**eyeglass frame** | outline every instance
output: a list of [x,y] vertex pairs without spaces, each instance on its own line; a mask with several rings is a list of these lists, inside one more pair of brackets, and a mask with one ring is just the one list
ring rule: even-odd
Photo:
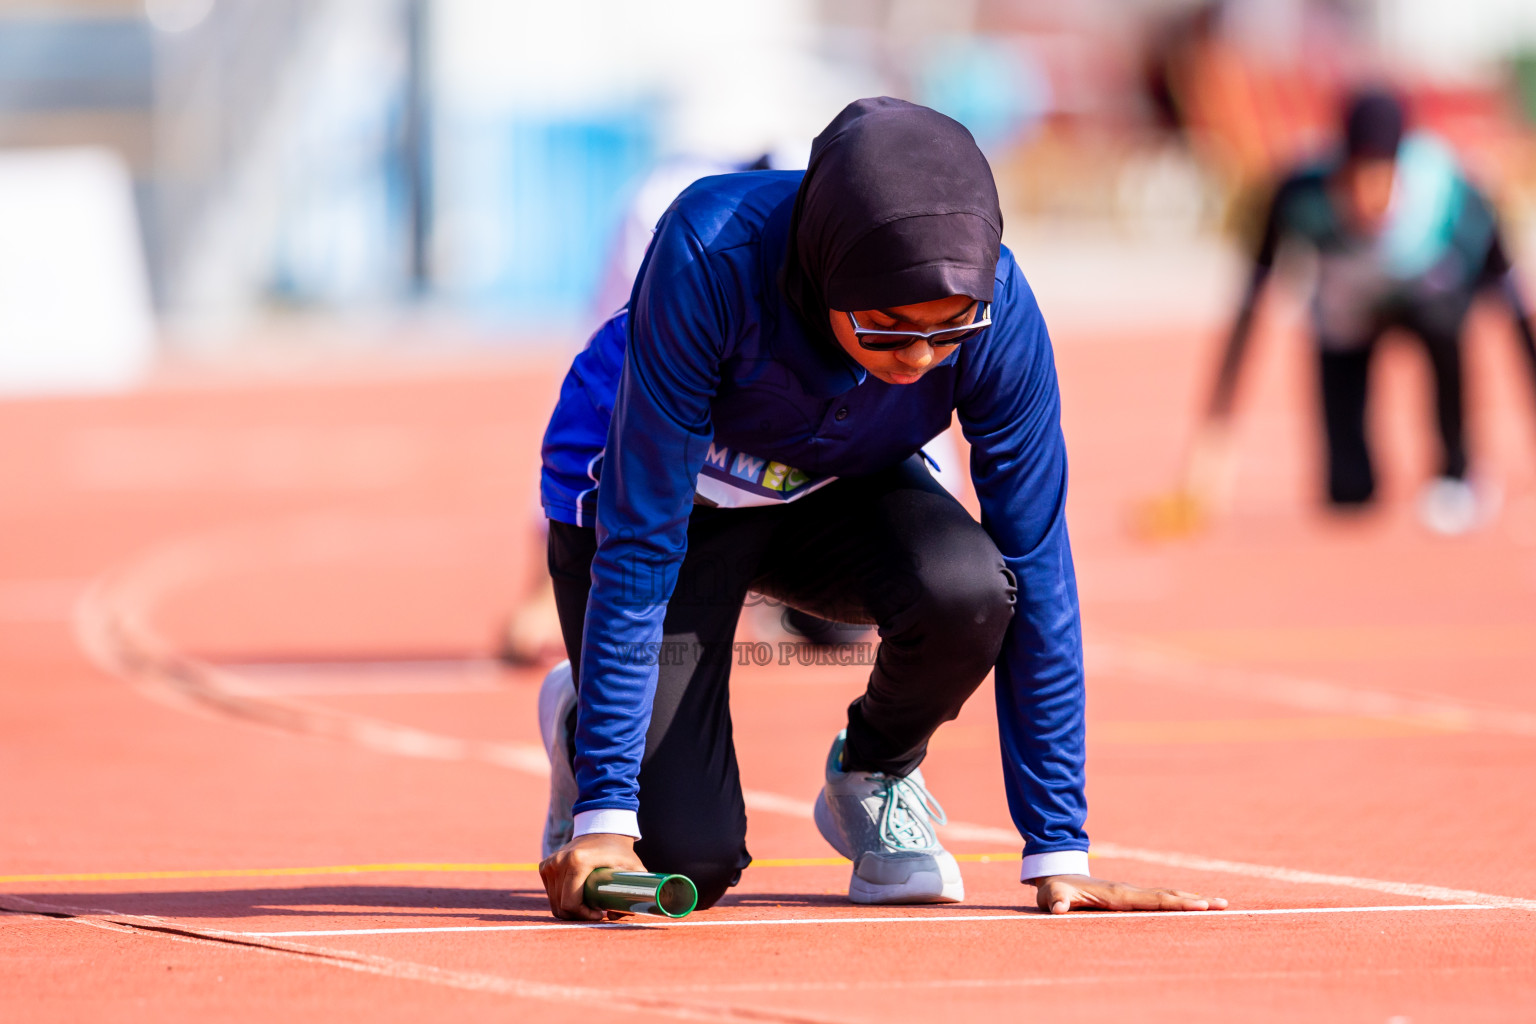
[[[992,303],[978,300],[972,307],[977,313],[971,323],[955,327],[948,327],[926,332],[896,331],[865,327],[858,322],[852,311],[844,311],[850,322],[857,342],[865,350],[879,352],[897,351],[906,348],[920,340],[929,342],[933,347],[953,347],[972,340],[974,335],[992,324],[991,315]],[[872,344],[864,340],[866,335],[908,339],[901,342],[876,342]],[[948,342],[932,342],[933,337],[958,332],[965,335]]]

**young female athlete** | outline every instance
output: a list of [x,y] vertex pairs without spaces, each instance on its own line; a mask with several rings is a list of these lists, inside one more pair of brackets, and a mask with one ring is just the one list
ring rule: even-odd
[[[548,559],[570,662],[551,673],[540,696],[541,725],[553,767],[542,876],[556,917],[598,919],[581,901],[583,879],[597,866],[685,873],[697,883],[702,907],[714,904],[751,861],[727,695],[736,620],[749,589],[831,620],[877,624],[882,640],[867,686],[831,746],[815,817],[823,836],[854,863],[849,896],[857,903],[953,902],[963,898],[961,875],[933,829],[944,818],[918,771],[929,740],[994,668],[1008,797],[1025,845],[1023,872],[1043,908],[1218,910],[1226,901],[1089,878],[1083,785],[1083,678],[1078,601],[1065,521],[1066,464],[1051,343],[1026,279],[1000,242],[1001,217],[991,170],[967,130],[946,116],[893,98],[855,101],[815,140],[806,172],[745,172],[705,178],[685,191],[662,218],[629,302],[574,361],[545,437],[542,498],[550,523]],[[984,514],[980,525],[933,479],[917,453],[956,413],[973,447],[971,472]]]

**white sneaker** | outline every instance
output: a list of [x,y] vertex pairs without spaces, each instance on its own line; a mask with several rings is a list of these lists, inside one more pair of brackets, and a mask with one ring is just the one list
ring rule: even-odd
[[1418,516],[1425,529],[1444,536],[1458,536],[1480,528],[1492,520],[1499,504],[1497,491],[1492,488],[1477,487],[1465,480],[1451,477],[1438,477],[1423,488],[1418,501]]
[[577,796],[577,785],[571,765],[566,725],[570,710],[578,698],[569,660],[557,664],[546,676],[541,686],[538,702],[539,727],[544,746],[550,762],[550,795],[542,843],[542,856],[546,858],[570,841],[574,830],[573,809]]
[[847,734],[840,731],[828,755],[825,784],[815,803],[814,816],[819,832],[839,853],[854,862],[849,891],[850,900],[857,904],[912,904],[961,902],[964,895],[963,882],[955,859],[939,843],[933,825],[945,823],[944,812],[925,787],[920,770],[903,778],[877,772],[842,771],[841,758]]

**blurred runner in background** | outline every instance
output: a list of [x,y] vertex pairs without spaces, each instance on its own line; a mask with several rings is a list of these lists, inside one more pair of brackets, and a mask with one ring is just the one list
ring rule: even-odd
[[1186,493],[1206,505],[1215,497],[1227,464],[1227,427],[1257,302],[1283,246],[1295,240],[1314,250],[1318,264],[1310,311],[1317,348],[1327,460],[1326,500],[1336,509],[1359,508],[1373,501],[1377,484],[1365,422],[1371,358],[1383,334],[1394,327],[1411,333],[1424,346],[1433,370],[1436,419],[1441,449],[1437,478],[1425,488],[1418,507],[1423,523],[1436,533],[1459,534],[1479,526],[1496,511],[1492,489],[1476,490],[1468,480],[1461,333],[1472,302],[1482,290],[1497,290],[1510,310],[1536,380],[1536,352],[1530,321],[1490,203],[1463,173],[1449,147],[1427,133],[1405,134],[1405,109],[1392,92],[1370,88],[1347,102],[1340,152],[1325,161],[1300,168],[1282,179],[1269,206],[1246,292],[1223,354],[1204,426],[1186,470]]

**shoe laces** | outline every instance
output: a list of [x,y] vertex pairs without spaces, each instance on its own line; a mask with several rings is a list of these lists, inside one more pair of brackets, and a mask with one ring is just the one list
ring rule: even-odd
[[942,807],[923,785],[910,777],[898,777],[877,773],[875,777],[879,785],[882,808],[880,823],[880,838],[883,843],[899,849],[924,849],[930,844],[930,833],[923,825],[926,819],[937,825],[947,824],[947,817]]

